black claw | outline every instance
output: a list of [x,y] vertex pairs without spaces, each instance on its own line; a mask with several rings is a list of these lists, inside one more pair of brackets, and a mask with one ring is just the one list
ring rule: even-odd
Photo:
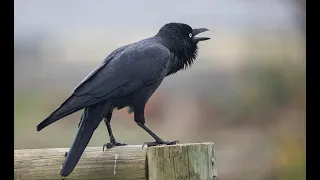
[[116,146],[124,146],[128,144],[123,143],[119,143],[115,141],[114,142],[110,142],[103,145],[103,153],[105,148],[108,149],[109,149]]
[[145,142],[144,144],[143,142],[142,148],[143,150],[143,147],[149,142]]
[[156,141],[154,142],[145,142],[142,146],[142,150],[143,148],[146,144],[148,148],[149,147],[161,145],[174,145],[181,142],[177,141],[170,141],[172,142],[168,141]]
[[103,147],[103,153],[106,145],[107,144],[104,144]]
[[68,153],[69,152],[65,152],[65,157],[67,157]]
[[111,143],[107,143],[103,145],[103,153],[104,151],[105,147],[107,149],[113,148],[111,147],[115,146]]

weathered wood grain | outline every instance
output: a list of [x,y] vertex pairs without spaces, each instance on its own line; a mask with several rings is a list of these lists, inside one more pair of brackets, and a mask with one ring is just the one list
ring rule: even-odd
[[195,143],[191,144],[180,144],[171,146],[161,147],[163,146],[152,147],[148,148],[147,152],[148,170],[148,174],[149,180],[207,180],[217,175],[215,162],[216,160],[213,143]]
[[59,180],[63,179],[70,180],[76,179],[85,180],[91,179],[94,180],[98,179],[115,180],[124,180],[128,179],[133,180],[145,180],[146,168],[146,148],[142,149],[142,145],[136,145],[132,146],[115,147],[107,150],[103,152],[102,147],[87,147],[72,173],[69,176],[61,178],[60,171],[65,158],[65,153],[70,149],[66,148],[42,149],[32,149],[14,150],[14,180]]

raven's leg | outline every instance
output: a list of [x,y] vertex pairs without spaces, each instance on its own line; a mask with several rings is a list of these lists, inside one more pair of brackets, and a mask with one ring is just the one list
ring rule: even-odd
[[143,144],[149,146],[147,147],[160,145],[162,144],[169,145],[173,145],[178,143],[180,141],[165,141],[163,140],[158,136],[150,129],[145,125],[144,109],[135,109],[134,115],[134,119],[138,125],[151,135],[155,140],[155,142],[146,142]]
[[107,113],[104,119],[105,124],[106,124],[110,140],[110,142],[105,144],[104,144],[103,148],[103,152],[105,147],[108,149],[109,149],[115,146],[121,146],[128,145],[124,143],[120,143],[116,141],[112,132],[111,126],[110,123],[112,115],[113,108],[110,108]]

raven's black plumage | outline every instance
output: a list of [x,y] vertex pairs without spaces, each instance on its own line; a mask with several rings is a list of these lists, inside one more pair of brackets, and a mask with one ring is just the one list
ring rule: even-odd
[[74,168],[76,164],[76,163],[73,162],[78,162],[79,158],[80,158],[82,153],[86,147],[95,129],[97,128],[104,116],[106,103],[108,103],[107,101],[103,101],[88,107],[84,110],[83,114],[77,135],[67,156],[64,164],[62,168],[61,173],[62,175],[66,175],[70,173]]
[[165,77],[178,71],[189,67],[194,61],[197,55],[197,43],[210,38],[199,38],[194,36],[207,30],[206,28],[198,29],[193,29],[188,25],[180,23],[170,23],[163,26],[155,36],[130,44],[120,47],[114,51],[91,73],[77,86],[70,97],[56,110],[37,126],[37,130],[39,131],[54,122],[64,117],[81,109],[85,108],[79,127],[78,133],[64,163],[61,173],[62,177],[70,174],[76,165],[89,141],[94,131],[98,126],[100,122],[104,119],[108,129],[110,140],[107,147],[122,145],[126,144],[117,143],[112,133],[110,122],[113,108],[121,109],[128,106],[130,112],[134,112],[134,119],[138,125],[148,132],[156,141],[147,145],[168,144],[173,144],[176,142],[168,142],[164,141],[150,130],[145,124],[144,109],[148,100],[161,83]]

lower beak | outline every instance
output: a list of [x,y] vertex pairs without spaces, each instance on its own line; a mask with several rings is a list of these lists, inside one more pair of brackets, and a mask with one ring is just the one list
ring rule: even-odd
[[193,41],[196,42],[203,41],[211,39],[207,37],[194,37],[197,35],[203,32],[208,31],[210,30],[206,28],[199,28],[197,29],[193,29],[193,37],[194,35]]

